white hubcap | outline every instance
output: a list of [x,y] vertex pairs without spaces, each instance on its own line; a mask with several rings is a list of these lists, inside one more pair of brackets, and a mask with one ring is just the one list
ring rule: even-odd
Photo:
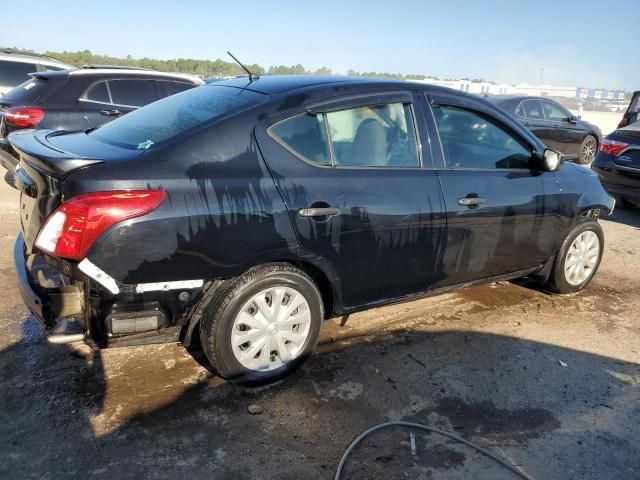
[[256,371],[270,371],[278,368],[299,355],[303,349],[309,334],[311,323],[310,309],[307,301],[301,293],[289,287],[278,286],[261,291],[246,302],[235,319],[231,336],[232,347],[235,357],[245,368]]
[[598,237],[593,231],[587,230],[576,237],[568,251],[565,258],[564,267],[565,278],[569,284],[575,286],[581,284],[590,278],[598,261],[600,253],[600,242]]

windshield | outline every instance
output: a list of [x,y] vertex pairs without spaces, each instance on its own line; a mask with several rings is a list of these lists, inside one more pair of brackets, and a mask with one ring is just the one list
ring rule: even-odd
[[92,131],[87,135],[98,140],[121,147],[133,149],[146,150],[213,120],[241,110],[249,106],[256,105],[265,100],[266,96],[251,91],[219,86],[200,86],[171,96],[138,109]]

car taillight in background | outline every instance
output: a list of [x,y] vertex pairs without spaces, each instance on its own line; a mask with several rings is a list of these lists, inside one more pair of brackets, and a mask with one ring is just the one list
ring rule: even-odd
[[142,216],[156,209],[165,199],[167,195],[164,190],[138,190],[136,191],[113,191],[89,193],[74,197],[60,205],[48,218],[38,234],[35,244],[37,248],[57,257],[75,260],[83,259],[94,242],[102,233],[115,224],[129,219]]
[[20,128],[34,128],[41,122],[44,117],[45,113],[41,108],[33,107],[14,107],[8,109],[4,114],[5,122],[9,125]]
[[599,150],[604,153],[615,156],[619,155],[622,151],[631,144],[605,138],[600,142]]

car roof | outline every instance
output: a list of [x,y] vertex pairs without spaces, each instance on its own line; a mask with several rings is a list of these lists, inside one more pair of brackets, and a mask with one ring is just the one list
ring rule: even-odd
[[0,60],[7,61],[13,61],[21,63],[35,63],[62,67],[60,68],[70,69],[74,68],[73,66],[65,63],[55,58],[44,55],[29,53],[31,52],[24,52],[16,50],[6,49],[0,51]]
[[163,72],[151,70],[130,68],[97,68],[92,67],[88,68],[74,68],[70,70],[58,71],[37,72],[32,76],[43,78],[53,78],[61,76],[77,76],[96,77],[100,78],[105,77],[112,77],[116,76],[120,78],[131,76],[132,77],[138,77],[142,76],[146,77],[155,76],[165,78],[188,81],[198,85],[203,85],[204,81],[197,76],[188,74],[167,72]]
[[363,77],[335,76],[299,75],[265,75],[251,81],[248,76],[238,77],[233,79],[216,82],[215,85],[236,87],[245,89],[268,95],[282,93],[293,90],[326,85],[335,84],[346,87],[350,86],[369,85],[401,86],[402,88],[419,89],[423,86],[418,83],[405,81]]
[[554,101],[547,97],[536,96],[526,95],[519,95],[515,94],[509,95],[505,94],[503,95],[495,95],[486,97],[488,100],[496,102],[522,101],[525,100],[549,100]]

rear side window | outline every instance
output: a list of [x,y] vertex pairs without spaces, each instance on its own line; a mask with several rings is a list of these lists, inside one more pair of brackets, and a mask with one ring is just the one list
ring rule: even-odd
[[226,87],[204,86],[186,91],[166,98],[131,112],[90,132],[88,135],[100,141],[130,149],[148,149],[159,143],[168,141],[184,133],[195,129],[214,120],[219,119],[254,105],[262,103],[266,97],[254,92]]
[[409,104],[395,103],[380,105],[368,106],[326,113],[327,122],[334,151],[336,166],[412,167],[419,166],[412,112]]
[[445,105],[434,105],[433,110],[445,158],[447,168],[466,169],[483,169],[528,168],[531,155],[530,149],[524,146],[517,137],[496,121],[477,112],[457,107]]
[[36,72],[38,68],[36,64],[31,63],[8,61],[0,61],[0,85],[13,87],[19,85],[29,78],[27,74]]
[[541,104],[539,100],[526,100],[521,103],[525,114],[524,116],[529,119],[544,119],[544,117]]
[[113,104],[117,105],[137,107],[149,104],[159,99],[160,97],[155,80],[132,80],[109,80],[109,87]]
[[412,109],[410,104],[393,103],[378,105],[366,106],[314,115],[306,114],[294,117],[271,127],[270,132],[283,146],[305,160],[321,165],[333,165],[340,167],[418,167],[420,163],[417,148]]
[[87,100],[104,103],[110,103],[109,93],[105,81],[101,81],[93,85],[89,90],[85,96]]
[[323,116],[321,115],[303,114],[280,123],[271,128],[272,134],[289,150],[306,160],[321,165],[330,165],[331,161]]

